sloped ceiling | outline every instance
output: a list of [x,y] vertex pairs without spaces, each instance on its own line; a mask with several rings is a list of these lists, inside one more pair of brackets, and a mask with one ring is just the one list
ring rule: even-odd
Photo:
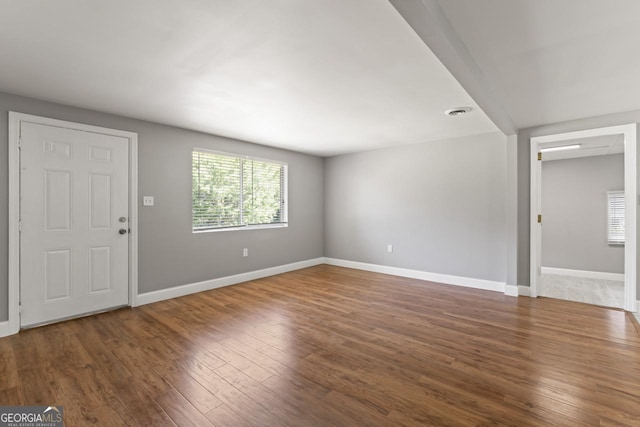
[[[436,17],[441,28],[449,28],[459,41],[457,56],[469,56],[466,70],[444,55],[438,56],[455,76],[464,76],[470,67],[475,75],[475,83],[463,84],[472,94],[478,91],[489,95],[492,103],[503,109],[496,115],[489,113],[500,121],[500,114],[508,116],[515,129],[640,109],[640,58],[638,51],[640,40],[640,2],[636,0],[481,0],[415,0],[422,7],[422,15]],[[414,0],[390,0],[394,3],[412,3]],[[482,104],[482,95],[475,99]]]

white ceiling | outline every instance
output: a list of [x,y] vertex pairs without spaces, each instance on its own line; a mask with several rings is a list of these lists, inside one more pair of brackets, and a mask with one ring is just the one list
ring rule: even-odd
[[[640,38],[640,1],[636,0],[249,0],[117,0],[103,1],[71,0],[0,0],[0,91],[22,95],[324,156],[502,130],[507,135],[526,127],[640,109],[640,56],[636,53]],[[458,117],[443,116],[444,109],[467,105],[475,108],[471,114]]]
[[[640,109],[640,54],[640,0],[421,0],[423,8],[437,15],[439,6],[445,17],[468,51],[484,80],[485,88],[506,111],[517,129],[538,125]],[[450,68],[455,76],[457,71]]]
[[[153,0],[120,0],[98,1],[76,0],[0,0],[0,91],[226,136],[263,144],[321,155],[327,155],[497,131],[496,127],[387,0]],[[444,116],[444,109],[467,105],[475,108],[472,113],[457,117]]]

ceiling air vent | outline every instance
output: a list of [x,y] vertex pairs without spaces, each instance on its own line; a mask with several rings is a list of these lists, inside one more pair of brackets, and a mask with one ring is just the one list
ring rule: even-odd
[[445,111],[445,114],[449,116],[455,116],[465,114],[473,110],[472,109],[471,107],[457,107],[455,108],[449,109]]

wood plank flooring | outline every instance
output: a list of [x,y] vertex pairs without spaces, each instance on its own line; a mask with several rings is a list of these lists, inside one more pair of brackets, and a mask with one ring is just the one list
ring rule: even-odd
[[391,426],[414,425],[454,426],[491,425],[539,426],[640,425],[640,336],[629,314],[611,309],[551,299],[512,298],[495,293],[322,265],[316,267],[132,309],[125,309],[25,331],[0,340],[0,405],[64,405],[66,426],[100,425],[105,426]]

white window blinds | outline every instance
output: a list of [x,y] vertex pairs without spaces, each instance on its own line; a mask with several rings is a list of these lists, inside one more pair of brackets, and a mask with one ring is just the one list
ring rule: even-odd
[[624,244],[625,240],[625,200],[624,191],[612,191],[608,193],[608,244]]
[[262,227],[272,225],[282,225],[287,223],[287,165],[280,162],[256,159],[202,150],[194,150],[192,160],[192,196],[193,230],[198,231],[227,228],[248,227]]

